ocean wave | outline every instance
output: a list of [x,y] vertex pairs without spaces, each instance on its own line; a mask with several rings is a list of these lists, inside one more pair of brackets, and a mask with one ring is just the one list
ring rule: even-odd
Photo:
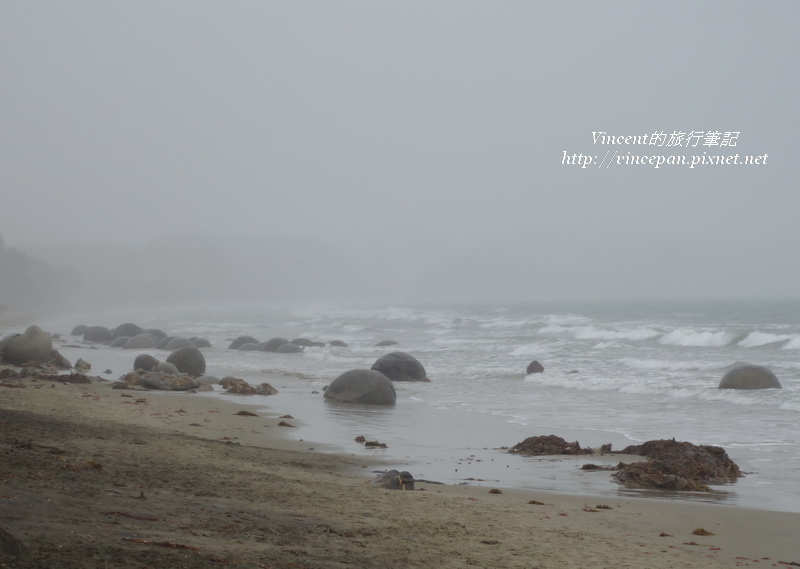
[[747,348],[758,347],[785,342],[798,337],[791,335],[779,335],[757,331],[751,333],[737,344],[741,347]]
[[797,336],[788,341],[783,347],[783,349],[800,349],[800,336]]
[[719,331],[714,332],[710,331],[700,331],[692,329],[677,329],[669,333],[665,334],[659,338],[658,342],[662,344],[687,347],[719,347],[728,345],[735,341],[737,337],[734,333]]
[[577,329],[574,335],[575,339],[598,340],[618,340],[641,341],[658,337],[661,333],[651,328],[609,329],[598,328],[589,326],[591,327],[582,327]]

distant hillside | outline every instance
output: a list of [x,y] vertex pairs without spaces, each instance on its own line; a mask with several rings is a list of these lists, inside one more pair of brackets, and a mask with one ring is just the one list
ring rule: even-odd
[[46,263],[30,256],[14,248],[6,248],[1,236],[0,238],[0,315],[28,311],[46,310],[59,305],[63,300],[64,290],[59,278],[58,272]]

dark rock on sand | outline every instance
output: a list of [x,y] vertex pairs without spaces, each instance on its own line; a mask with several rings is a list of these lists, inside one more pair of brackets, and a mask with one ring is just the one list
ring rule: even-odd
[[275,337],[265,342],[262,348],[262,351],[271,352],[276,352],[279,348],[285,344],[289,343],[289,340],[284,338],[279,337]]
[[541,363],[536,360],[534,360],[527,366],[526,373],[527,374],[541,373],[544,372],[544,368]]
[[141,385],[148,388],[169,391],[184,391],[197,388],[200,384],[197,380],[187,375],[175,375],[158,372],[151,372],[143,377],[141,381]]
[[371,369],[381,373],[393,381],[431,381],[426,377],[426,372],[421,363],[412,356],[404,352],[392,352],[381,357],[372,365]]
[[113,338],[117,338],[122,336],[133,337],[143,333],[144,329],[137,325],[132,323],[125,323],[116,327],[113,332]]
[[243,395],[275,395],[279,392],[268,383],[263,383],[256,387],[253,386],[244,380],[234,377],[228,376],[220,380],[219,384],[225,389],[227,393]]
[[21,365],[27,362],[42,362],[46,363],[51,361],[53,349],[51,336],[36,325],[30,326],[21,334],[5,339],[5,344],[2,355],[6,362],[13,365]]
[[414,490],[414,477],[407,471],[390,470],[377,476],[374,481],[374,484],[382,488],[388,489],[409,490]]
[[109,329],[103,326],[90,326],[85,329],[83,336],[83,340],[89,342],[100,343],[111,342],[113,339],[113,334]]
[[87,362],[81,358],[75,361],[74,368],[75,369],[80,372],[83,372],[91,370],[91,364]]
[[121,336],[117,338],[116,338],[111,342],[110,347],[115,348],[124,348],[130,338],[127,336]]
[[200,337],[193,337],[188,340],[196,347],[199,348],[209,348],[213,346],[208,339]]
[[593,454],[592,448],[581,448],[577,441],[570,443],[560,437],[553,435],[546,436],[537,436],[529,437],[513,446],[509,451],[510,453],[531,456],[570,455],[580,455]]
[[[133,366],[134,370],[140,370],[151,371],[155,369],[159,365],[159,361],[154,357],[148,354],[141,354],[135,358]],[[175,371],[177,372],[177,368]]]
[[240,349],[240,346],[250,343],[257,344],[260,342],[252,336],[244,335],[238,337],[232,341],[228,348],[229,349]]
[[62,355],[58,350],[52,349],[49,364],[61,370],[72,369],[72,365],[67,358]]
[[719,389],[732,389],[751,390],[775,388],[781,389],[782,385],[773,372],[764,366],[747,364],[736,366],[728,370],[724,375],[719,384]]
[[158,344],[158,339],[146,333],[144,333],[131,337],[125,344],[125,349],[156,349]]
[[302,347],[291,342],[288,342],[278,347],[275,351],[277,353],[299,353],[303,351],[303,347]]
[[674,440],[651,440],[641,445],[627,447],[620,452],[648,457],[648,461],[620,465],[619,470],[612,475],[618,481],[632,487],[692,491],[709,491],[708,484],[731,482],[742,476],[740,469],[727,455],[721,447],[705,445],[700,446],[687,442],[679,442]]
[[394,405],[396,401],[396,394],[391,381],[383,374],[375,370],[355,369],[342,374],[329,385],[324,394],[324,398],[342,402],[381,405]]
[[186,373],[194,377],[198,377],[204,375],[206,367],[206,361],[199,349],[193,346],[187,346],[178,349],[171,353],[167,360],[168,363],[173,363],[181,373]]

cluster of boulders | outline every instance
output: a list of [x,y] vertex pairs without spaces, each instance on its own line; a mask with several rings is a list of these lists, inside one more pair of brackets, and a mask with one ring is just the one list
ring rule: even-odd
[[188,338],[172,336],[157,328],[145,329],[133,323],[128,322],[111,329],[104,326],[96,326],[78,325],[72,329],[71,336],[82,336],[84,342],[107,344],[114,348],[137,349],[157,349],[174,350],[188,346],[193,346],[199,348],[211,347],[211,343],[206,338],[196,337]]
[[[244,335],[234,339],[227,349],[246,351],[261,351],[277,353],[298,353],[309,347],[324,347],[326,344],[322,342],[314,341],[304,338],[296,338],[291,340],[281,337],[275,337],[265,341],[261,341],[249,335]],[[334,341],[328,344],[341,347],[348,347],[344,342]]]
[[[711,491],[709,484],[730,483],[742,476],[740,469],[727,455],[722,447],[680,442],[673,440],[651,440],[641,445],[629,446],[618,452],[611,450],[611,444],[603,445],[599,451],[603,454],[616,454],[644,456],[647,460],[628,464],[620,462],[614,469],[612,477],[617,481],[633,488],[659,489],[681,491]],[[581,455],[596,454],[594,449],[581,447],[577,441],[571,443],[555,435],[529,437],[510,448],[507,452],[529,456]],[[584,470],[607,470],[593,464]]]
[[380,357],[370,369],[355,369],[347,371],[339,376],[325,389],[324,398],[340,402],[379,405],[394,405],[396,401],[396,394],[392,381],[430,381],[422,364],[414,357],[404,352],[393,352]]

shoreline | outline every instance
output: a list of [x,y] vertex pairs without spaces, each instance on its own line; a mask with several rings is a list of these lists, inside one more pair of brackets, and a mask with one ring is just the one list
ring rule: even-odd
[[[54,480],[23,480],[6,471],[0,484],[1,504],[14,506],[0,515],[0,527],[21,540],[36,555],[64,555],[50,558],[72,568],[63,547],[69,541],[77,563],[88,554],[54,519],[35,514],[57,502],[59,511],[69,511],[70,525],[93,536],[92,549],[121,548],[134,557],[150,550],[137,542],[123,542],[118,531],[132,532],[148,543],[190,544],[191,561],[183,567],[220,566],[219,558],[240,567],[267,567],[255,558],[302,567],[374,567],[459,566],[509,567],[534,560],[539,567],[594,565],[605,567],[728,567],[799,562],[794,539],[800,529],[800,516],[787,513],[675,501],[571,495],[499,487],[500,494],[490,494],[487,487],[418,483],[414,492],[383,490],[370,484],[374,469],[384,469],[396,461],[322,451],[316,442],[291,440],[279,423],[279,404],[256,417],[236,415],[237,411],[254,409],[246,400],[226,400],[189,394],[114,390],[105,381],[80,386],[24,379],[24,388],[0,387],[0,417],[4,432],[35,443],[30,451],[17,450],[6,434],[2,440],[3,450],[14,455],[34,453],[37,445],[64,448],[67,454],[54,458],[78,468],[76,460],[100,462],[102,470],[90,474],[100,480],[87,491],[85,470],[58,472]],[[240,549],[229,535],[199,532],[186,525],[160,533],[137,519],[109,521],[97,508],[134,514],[145,504],[148,511],[166,508],[160,515],[145,514],[165,520],[174,516],[172,494],[179,495],[187,482],[155,481],[135,469],[136,484],[124,477],[119,487],[102,476],[116,478],[114,461],[123,463],[130,458],[136,463],[170,464],[168,471],[185,479],[189,469],[198,472],[186,491],[200,502],[191,506],[179,498],[180,509],[198,510],[186,515],[198,520],[217,519],[220,511],[211,514],[201,498],[212,493],[216,507],[230,513],[247,510],[251,524],[260,516],[279,516],[288,533],[299,532],[304,536],[291,546],[267,532],[254,542],[249,534],[234,534],[248,546]],[[262,503],[239,495],[271,485],[280,479],[278,495]],[[53,420],[70,426],[70,433],[51,433],[38,427]],[[311,526],[332,528],[332,533],[317,533],[306,524],[311,516],[324,520]],[[146,503],[129,497],[135,486],[148,496]],[[113,489],[122,488],[124,504],[105,505],[118,498]],[[87,501],[72,509],[71,500],[84,493]],[[101,426],[102,438],[81,434]],[[20,413],[29,417],[30,425],[12,421]],[[701,537],[691,533],[698,527],[715,534]],[[111,455],[123,445],[127,457]]]

